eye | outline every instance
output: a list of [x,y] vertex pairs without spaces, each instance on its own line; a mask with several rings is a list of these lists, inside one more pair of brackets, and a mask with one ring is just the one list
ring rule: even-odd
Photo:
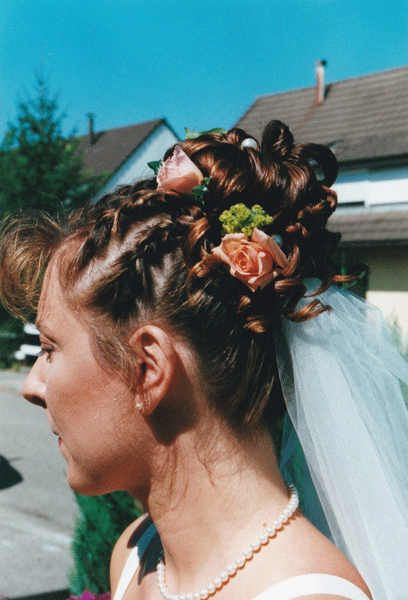
[[47,356],[46,360],[50,360],[52,352],[53,352],[53,348],[49,346],[45,346],[40,348],[42,349],[38,352],[37,357],[40,357],[44,355],[48,355]]

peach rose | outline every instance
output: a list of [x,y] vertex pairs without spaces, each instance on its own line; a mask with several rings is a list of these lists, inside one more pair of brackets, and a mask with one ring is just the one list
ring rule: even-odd
[[173,190],[181,193],[190,194],[194,188],[200,185],[204,178],[202,173],[181,148],[180,146],[175,146],[173,155],[166,160],[161,166],[157,175],[158,191]]
[[211,251],[224,262],[229,265],[231,275],[244,282],[252,291],[256,291],[259,287],[262,289],[280,273],[282,267],[284,267],[288,264],[288,260],[273,238],[267,235],[256,227],[253,231],[250,241],[243,233],[227,234],[222,238],[221,245]]

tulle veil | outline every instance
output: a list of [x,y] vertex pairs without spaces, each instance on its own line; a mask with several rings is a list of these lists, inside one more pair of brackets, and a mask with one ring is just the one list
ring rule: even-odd
[[[323,303],[331,306],[331,310],[301,324],[283,320],[279,321],[275,333],[278,368],[289,416],[285,425],[281,456],[281,470],[287,481],[298,486],[303,510],[313,523],[333,541],[355,565],[367,583],[375,600],[408,600],[408,413],[400,384],[408,383],[408,366],[394,344],[392,330],[385,321],[380,311],[356,296],[333,286],[318,296]],[[319,280],[309,280],[308,292],[319,288]]]

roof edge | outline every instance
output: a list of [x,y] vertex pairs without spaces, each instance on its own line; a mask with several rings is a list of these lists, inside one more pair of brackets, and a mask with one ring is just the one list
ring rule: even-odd
[[[326,82],[325,87],[339,83],[358,80],[393,72],[406,69],[408,70],[408,65],[377,71],[363,75],[359,75],[341,79]],[[251,106],[244,114],[239,120],[240,122],[244,117],[255,104],[260,100],[273,96],[277,96],[288,95],[301,92],[308,91],[312,91],[316,88],[315,84],[310,86],[306,86],[294,89],[284,90],[286,91],[273,92],[259,95],[255,97],[255,100]]]

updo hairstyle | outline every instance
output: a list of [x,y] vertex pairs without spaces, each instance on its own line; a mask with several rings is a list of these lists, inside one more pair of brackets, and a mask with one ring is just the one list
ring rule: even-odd
[[[21,214],[5,222],[1,238],[1,297],[4,304],[13,314],[23,317],[36,310],[44,271],[53,256],[58,260],[61,287],[68,306],[85,320],[90,331],[94,355],[105,369],[118,375],[136,390],[139,379],[137,358],[127,344],[128,335],[140,324],[154,323],[169,329],[190,345],[197,358],[200,378],[214,409],[226,419],[233,428],[243,433],[253,431],[264,417],[273,422],[282,416],[284,405],[276,370],[273,322],[282,316],[295,321],[307,320],[328,309],[315,299],[296,312],[296,306],[306,292],[305,277],[318,277],[322,283],[321,290],[344,278],[337,276],[330,258],[341,236],[326,230],[326,223],[336,206],[336,194],[329,188],[337,176],[336,158],[328,148],[313,144],[295,144],[289,128],[279,121],[272,121],[265,129],[259,149],[240,145],[249,135],[237,127],[225,134],[209,133],[178,144],[209,180],[202,205],[191,195],[158,192],[155,178],[124,186],[57,222],[43,214]],[[236,203],[242,203],[249,207],[258,203],[275,220],[264,230],[268,235],[277,234],[283,239],[282,249],[290,261],[278,277],[264,288],[253,292],[242,282],[230,275],[228,267],[210,251],[222,241],[220,214]],[[315,171],[316,166],[324,173],[320,182]],[[173,148],[164,157],[171,156]]]

